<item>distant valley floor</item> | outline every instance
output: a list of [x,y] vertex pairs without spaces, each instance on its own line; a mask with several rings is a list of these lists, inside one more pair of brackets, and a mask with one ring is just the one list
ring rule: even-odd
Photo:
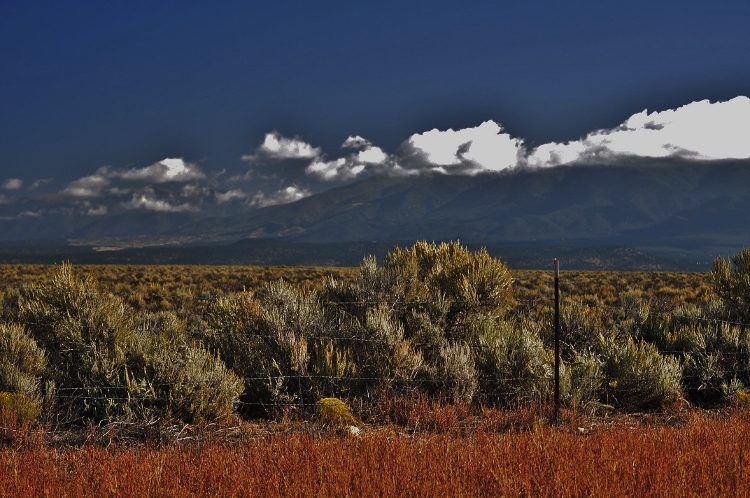
[[[385,241],[322,243],[290,242],[268,239],[249,239],[226,245],[159,245],[139,247],[115,241],[58,241],[0,242],[0,264],[51,264],[66,261],[76,264],[190,264],[213,265],[253,265],[358,266],[366,255],[374,255],[380,260],[397,245],[404,247],[412,245],[415,241]],[[554,258],[559,258],[562,269],[579,270],[650,271],[709,271],[714,257],[735,254],[731,251],[713,254],[669,248],[638,248],[622,246],[508,245],[468,243],[472,251],[485,246],[490,254],[501,259],[513,269],[550,269]]]

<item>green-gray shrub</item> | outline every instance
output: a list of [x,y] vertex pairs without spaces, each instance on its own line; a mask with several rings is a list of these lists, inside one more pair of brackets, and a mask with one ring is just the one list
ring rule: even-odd
[[47,354],[49,367],[45,376],[56,383],[58,395],[57,406],[75,417],[88,417],[98,420],[129,416],[125,372],[128,354],[137,343],[131,315],[119,298],[101,291],[93,279],[80,280],[74,276],[70,264],[64,264],[50,280],[25,288],[19,301],[19,318]]
[[22,394],[32,399],[37,399],[39,396],[40,378],[46,367],[46,356],[44,350],[39,347],[34,339],[21,325],[15,324],[1,323],[0,328],[0,391]]
[[488,320],[479,324],[475,329],[475,339],[476,363],[481,379],[482,392],[495,394],[487,401],[493,401],[512,406],[521,402],[548,396],[551,391],[554,374],[554,355],[545,348],[543,342],[537,331],[516,321],[496,321]]
[[[583,354],[596,348],[598,337],[602,329],[602,318],[600,312],[593,307],[589,306],[578,300],[566,300],[561,303],[560,310],[560,327],[561,357],[566,361],[572,361],[577,354]],[[554,346],[554,315],[552,309],[547,309],[543,316],[543,325],[542,332],[545,343],[549,348]]]
[[576,354],[570,362],[561,364],[561,394],[564,402],[574,409],[586,407],[599,407],[599,397],[602,383],[601,364],[596,355],[590,352]]
[[158,417],[163,419],[185,423],[196,423],[206,421],[220,421],[226,419],[233,413],[240,396],[244,389],[244,384],[220,359],[201,347],[178,342],[168,338],[160,340],[152,336],[144,339],[143,356],[144,370],[143,375],[126,371],[128,394],[131,400],[129,409],[142,418]]
[[471,349],[468,345],[461,343],[450,343],[441,347],[436,365],[430,371],[432,379],[442,396],[452,401],[461,402],[470,402],[478,386],[477,376],[473,354]]
[[387,292],[395,304],[394,310],[401,316],[409,316],[412,311],[424,312],[429,316],[430,322],[443,327],[445,336],[450,340],[468,340],[473,325],[489,318],[500,318],[514,303],[512,288],[513,279],[507,267],[499,260],[490,256],[484,248],[473,253],[456,242],[438,244],[421,241],[406,249],[396,248],[385,257],[383,268],[387,277],[379,279],[391,285]]
[[629,337],[624,341],[619,341],[611,337],[600,337],[601,371],[604,378],[605,397],[604,402],[629,411],[635,410],[660,408],[681,398],[681,383],[682,367],[678,359],[670,356],[662,356],[655,346],[644,341],[635,341]]
[[266,339],[260,336],[263,319],[263,311],[258,302],[250,293],[244,292],[227,296],[219,296],[212,300],[203,312],[199,320],[192,320],[190,334],[201,341],[209,350],[218,354],[225,364],[239,376],[244,379],[245,387],[241,400],[246,403],[256,403],[266,391],[265,381],[261,380],[267,373],[262,366],[269,355]]
[[137,316],[117,297],[102,291],[93,279],[79,279],[74,276],[70,265],[64,263],[50,280],[24,289],[18,301],[18,317],[45,350],[49,359],[44,378],[55,383],[55,409],[74,421],[86,418],[94,420],[131,420],[135,418],[156,416],[184,421],[193,421],[224,416],[232,410],[239,392],[234,377],[221,362],[198,347],[185,342],[185,323],[166,311],[155,315]]
[[370,375],[384,379],[380,387],[388,389],[393,388],[395,384],[410,385],[424,370],[424,362],[421,352],[414,350],[410,341],[404,338],[404,328],[402,323],[397,320],[385,303],[380,303],[374,307],[367,310],[365,327],[362,332],[368,341],[365,347],[361,347],[360,362]]
[[750,324],[750,248],[746,248],[730,258],[719,257],[714,261],[711,272],[713,280],[713,290],[723,301],[725,308],[725,319],[740,321],[745,324]]

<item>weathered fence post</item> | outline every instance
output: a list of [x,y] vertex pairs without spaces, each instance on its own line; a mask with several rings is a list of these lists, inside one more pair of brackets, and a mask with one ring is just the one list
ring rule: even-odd
[[555,346],[554,371],[554,422],[556,426],[559,422],[560,390],[560,333],[559,310],[559,262],[556,257],[553,262],[554,268],[554,283],[555,297],[554,320],[554,342]]

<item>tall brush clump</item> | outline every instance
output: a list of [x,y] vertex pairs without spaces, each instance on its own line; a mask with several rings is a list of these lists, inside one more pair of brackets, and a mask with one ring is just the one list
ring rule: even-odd
[[244,381],[244,391],[240,398],[242,415],[248,417],[265,415],[263,408],[271,402],[272,392],[277,392],[284,387],[284,379],[271,379],[270,375],[277,375],[277,372],[271,370],[274,359],[271,338],[266,335],[267,331],[265,324],[264,311],[257,299],[249,291],[225,296],[220,296],[211,301],[204,311],[200,320],[191,324],[191,335],[201,340],[209,350],[214,351],[231,370]]
[[380,388],[384,389],[407,390],[414,386],[416,381],[425,373],[424,363],[421,352],[415,350],[410,341],[404,337],[404,325],[395,318],[385,303],[379,303],[367,311],[363,332],[366,338],[371,342],[365,347],[361,348],[360,358],[359,362],[371,377],[381,379]]
[[356,278],[347,282],[329,278],[325,283],[325,298],[328,304],[327,312],[339,335],[348,346],[349,357],[357,370],[356,378],[349,384],[355,394],[371,396],[373,392],[390,394],[411,393],[426,379],[428,374],[421,351],[415,348],[412,340],[405,337],[404,324],[396,311],[400,298],[392,293],[393,279],[383,268],[378,267],[376,260],[372,255],[364,258]]
[[56,407],[74,418],[86,417],[99,420],[125,417],[129,415],[126,369],[128,354],[134,347],[136,339],[131,316],[119,298],[101,292],[96,281],[75,279],[70,264],[63,264],[49,281],[22,289],[18,305],[18,318],[29,330],[37,342],[47,353],[49,361],[45,377],[56,384]]
[[394,300],[395,308],[407,322],[407,335],[416,335],[420,330],[409,330],[410,315],[424,315],[423,319],[440,327],[446,340],[468,340],[472,325],[486,319],[501,317],[514,303],[512,288],[513,279],[508,268],[499,260],[491,257],[484,248],[473,253],[456,242],[436,244],[419,241],[412,248],[404,249],[396,248],[386,256],[383,267],[391,283],[389,294]]
[[655,345],[642,341],[635,342],[630,336],[624,341],[618,341],[614,337],[600,337],[599,354],[603,379],[604,397],[603,402],[628,411],[661,408],[681,398],[681,386],[682,366],[677,358],[669,356],[662,356]]
[[232,416],[244,387],[243,382],[222,362],[220,357],[206,349],[200,342],[193,341],[187,333],[185,324],[171,312],[158,312],[138,316],[136,322],[138,337],[137,349],[131,350],[126,372],[127,387],[131,402],[131,408],[138,416],[150,418],[156,417],[174,422],[191,423],[223,421]]
[[384,275],[375,281],[387,284],[387,290],[381,291],[394,315],[404,326],[405,338],[418,345],[424,359],[426,369],[446,394],[452,397],[467,398],[477,384],[475,353],[472,348],[472,331],[478,323],[500,320],[514,304],[511,273],[501,261],[490,256],[485,249],[473,252],[455,242],[437,244],[420,241],[408,249],[396,248],[386,256],[381,271]]
[[288,403],[295,399],[312,401],[324,393],[343,387],[347,376],[355,371],[356,367],[350,360],[350,354],[338,341],[339,332],[325,312],[317,291],[278,280],[266,283],[256,294],[262,310],[262,321],[259,333],[263,336],[268,353],[263,366],[268,379],[267,388],[271,403]]
[[730,258],[718,258],[714,261],[711,272],[713,281],[713,290],[723,302],[725,310],[725,319],[740,322],[744,324],[750,324],[750,248],[746,248],[736,255]]
[[25,325],[40,346],[44,348],[49,361],[43,377],[55,385],[55,408],[59,416],[71,422],[87,419],[96,421],[129,420],[154,416],[182,421],[193,421],[223,417],[232,410],[242,387],[221,362],[195,345],[177,340],[183,333],[181,323],[169,314],[151,319],[136,318],[118,297],[103,292],[93,279],[77,279],[69,264],[63,264],[51,280],[22,290],[17,306],[18,320]]
[[45,352],[39,347],[34,339],[21,325],[2,323],[0,327],[0,391],[22,394],[32,399],[40,399],[40,381],[47,364]]
[[485,402],[507,406],[517,406],[526,402],[543,398],[551,392],[554,369],[553,356],[545,347],[539,334],[534,330],[514,321],[494,321],[486,320],[475,328],[475,346],[477,358],[477,366],[482,378],[481,390],[486,397]]
[[726,388],[731,385],[743,389],[750,384],[750,329],[730,323],[702,323],[689,328],[700,332],[701,348],[695,348],[685,356],[683,382],[691,401],[710,405],[727,401]]

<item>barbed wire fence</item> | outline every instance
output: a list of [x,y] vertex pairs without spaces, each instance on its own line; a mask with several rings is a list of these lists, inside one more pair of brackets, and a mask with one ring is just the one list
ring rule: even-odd
[[[392,402],[375,392],[353,394],[351,389],[344,388],[337,392],[333,388],[338,384],[347,383],[372,385],[374,390],[379,386],[399,385],[403,394],[422,395],[439,390],[440,386],[448,386],[457,380],[448,376],[407,379],[400,377],[376,377],[353,374],[341,375],[321,375],[306,373],[239,377],[245,383],[319,381],[327,381],[330,389],[326,396],[355,399],[360,406],[372,406],[385,405]],[[554,380],[549,371],[542,377],[526,376],[511,376],[475,375],[474,379],[481,389],[472,394],[472,400],[476,405],[491,404],[513,397],[519,405],[532,403],[549,404]],[[105,401],[124,402],[136,400],[158,403],[168,403],[174,398],[155,396],[140,396],[127,392],[123,386],[61,386],[54,389],[54,398],[61,400]],[[699,352],[707,355],[716,354],[726,358],[736,358],[731,363],[732,367],[723,371],[727,377],[746,376],[750,374],[750,364],[742,366],[742,360],[747,363],[748,351],[705,350]],[[244,399],[237,403],[237,407],[282,408],[309,410],[315,406],[315,402],[300,396],[297,400],[271,403],[267,401]],[[679,321],[718,327],[724,326],[745,329],[749,324],[715,317],[693,316],[680,316]],[[359,343],[385,346],[389,344],[385,339],[373,337],[359,337],[349,334],[336,335],[325,332],[315,339],[325,339],[342,343]],[[606,384],[613,379],[600,375],[578,379],[597,387],[593,391],[605,392],[611,388]],[[337,306],[366,306],[394,305],[390,300],[358,300],[346,302],[335,302]],[[524,393],[519,390],[489,388],[492,384],[505,386],[531,382],[537,388],[535,392]],[[270,341],[278,340],[278,334],[235,332],[239,337],[252,338]],[[621,376],[616,381],[632,385],[631,392],[637,394],[644,378]],[[169,392],[181,387],[190,387],[192,384],[166,383],[153,383],[148,387]],[[659,350],[660,354],[683,358],[692,352],[679,349],[669,350]],[[622,313],[622,308],[610,305],[600,305],[598,312],[614,314]],[[682,373],[683,381],[700,381],[700,375]],[[475,353],[490,346],[478,344],[466,344]],[[527,304],[542,308],[549,307],[548,303],[534,300]],[[430,344],[416,341],[410,343],[413,347],[420,348]],[[409,302],[408,305],[431,305],[429,301],[419,302]],[[85,351],[85,348],[69,348],[68,352]],[[214,380],[194,380],[211,384]],[[473,304],[471,300],[456,304]],[[570,346],[563,343],[563,348]]]

